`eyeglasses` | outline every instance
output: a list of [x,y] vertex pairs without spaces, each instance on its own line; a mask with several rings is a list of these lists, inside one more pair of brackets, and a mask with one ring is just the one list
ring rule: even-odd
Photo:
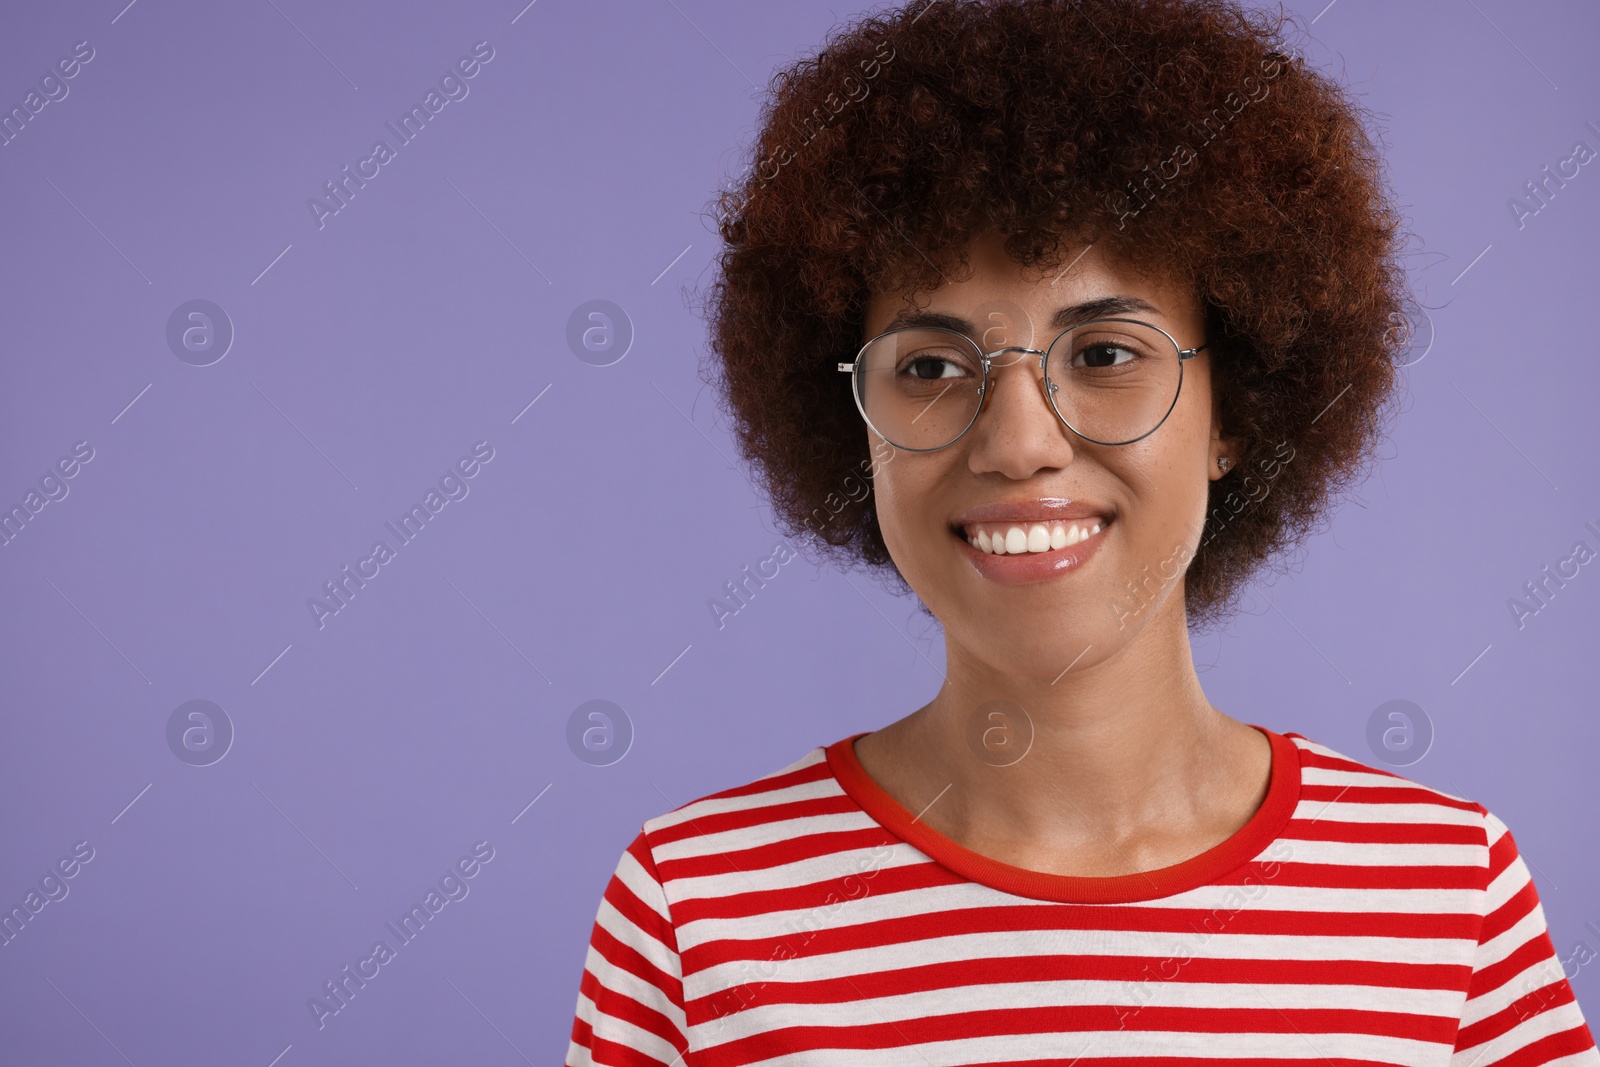
[[1154,433],[1175,406],[1181,389],[1184,363],[1210,344],[1184,349],[1163,329],[1137,319],[1104,317],[1062,331],[1046,350],[1011,345],[986,353],[966,334],[940,327],[904,327],[888,330],[864,344],[853,362],[838,362],[838,371],[851,373],[856,406],[871,429],[899,449],[917,452],[937,451],[954,443],[976,422],[989,389],[994,357],[1013,351],[1038,356],[1046,398],[1052,410],[1070,430],[1094,444],[1126,445]]

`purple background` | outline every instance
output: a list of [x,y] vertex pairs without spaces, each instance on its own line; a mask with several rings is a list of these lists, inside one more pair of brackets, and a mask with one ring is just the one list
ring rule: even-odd
[[[78,840],[95,855],[0,953],[0,1030],[7,1063],[557,1063],[565,1053],[589,929],[611,868],[643,820],[918,708],[940,684],[941,636],[869,577],[794,560],[719,631],[707,602],[780,541],[699,376],[705,329],[688,298],[711,281],[710,197],[748,163],[761,85],[856,9],[724,0],[426,4],[114,1],[10,7],[0,37],[0,108],[11,109],[81,39],[95,56],[0,154],[6,228],[0,508],[11,509],[81,439],[95,455],[0,553],[5,720],[0,905],[9,911]],[[1414,700],[1432,726],[1431,748],[1400,773],[1484,803],[1508,822],[1532,866],[1559,955],[1600,946],[1600,871],[1595,824],[1600,566],[1590,564],[1519,630],[1507,601],[1600,529],[1594,313],[1600,162],[1590,163],[1519,229],[1507,202],[1581,140],[1600,150],[1600,18],[1590,4],[1318,2],[1298,8],[1308,58],[1358,91],[1384,132],[1391,177],[1417,237],[1410,265],[1432,320],[1386,460],[1282,579],[1259,582],[1229,630],[1196,638],[1196,659],[1211,702],[1242,720],[1301,733],[1371,763],[1409,759],[1368,746],[1368,721],[1387,700]],[[306,1002],[356,960],[478,840],[495,850],[469,886],[319,1031]],[[306,203],[376,140],[480,39],[495,53],[417,137],[320,229]],[[377,540],[480,440],[495,458],[320,629],[306,603]],[[165,338],[169,316],[194,298],[220,304],[236,332],[227,355],[206,367],[179,360]],[[593,698],[619,704],[636,734],[621,762],[586,765],[567,744],[568,718]],[[168,748],[168,718],[196,698],[220,705],[236,733],[223,760],[192,767]],[[568,317],[595,298],[623,308],[636,336],[620,362],[595,367],[568,347]],[[1589,1019],[1600,1019],[1599,965],[1572,980]]]

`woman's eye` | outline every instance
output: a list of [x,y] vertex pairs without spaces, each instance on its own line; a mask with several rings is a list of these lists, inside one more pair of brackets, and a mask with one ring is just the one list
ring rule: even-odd
[[[1138,358],[1138,354],[1130,348],[1108,343],[1085,345],[1074,360],[1074,366],[1079,365],[1078,359],[1087,360],[1082,365],[1095,368],[1117,365]],[[1119,353],[1125,355],[1124,359],[1116,358]]]
[[907,369],[911,376],[926,380],[960,376],[961,368],[951,360],[936,356],[919,356],[908,362]]

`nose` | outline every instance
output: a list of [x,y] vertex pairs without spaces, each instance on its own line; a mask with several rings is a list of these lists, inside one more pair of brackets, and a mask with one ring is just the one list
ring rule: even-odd
[[968,436],[974,437],[968,456],[969,467],[974,473],[999,472],[1014,480],[1025,479],[1044,467],[1065,467],[1074,456],[1071,432],[1053,410],[1040,364],[1039,352],[1014,346],[991,353],[991,366],[982,409]]

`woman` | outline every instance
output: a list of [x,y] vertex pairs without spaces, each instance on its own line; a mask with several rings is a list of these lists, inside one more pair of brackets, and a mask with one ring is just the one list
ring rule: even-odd
[[1226,619],[1248,578],[1311,529],[1372,456],[1395,391],[1406,309],[1400,227],[1354,105],[1275,40],[1280,22],[1218,0],[994,0],[922,4],[863,20],[779,78],[754,167],[722,215],[723,255],[711,326],[722,390],[740,441],[790,531],[898,580],[945,629],[948,674],[931,702],[886,727],[820,746],[783,769],[649,820],[623,855],[598,909],[567,1064],[909,1064],[1304,1061],[1416,1064],[1600,1064],[1511,834],[1486,808],[1360,763],[1308,738],[1243,723],[1210,705],[1193,668],[1187,629]]

